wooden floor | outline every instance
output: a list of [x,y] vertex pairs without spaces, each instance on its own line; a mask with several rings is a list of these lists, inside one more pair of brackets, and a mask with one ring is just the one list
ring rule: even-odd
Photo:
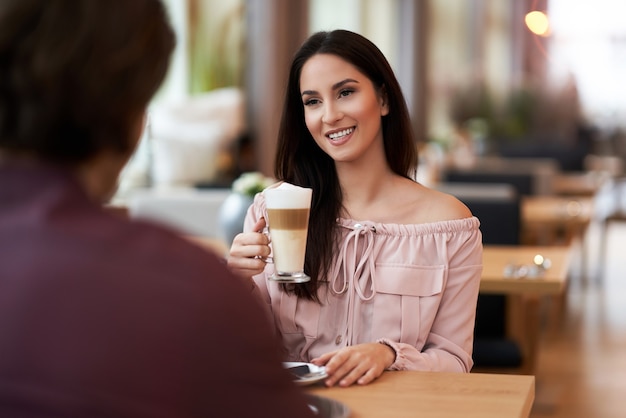
[[[589,261],[586,272],[581,272],[581,264],[576,264],[573,269],[564,307],[559,321],[554,315],[548,317],[544,325],[536,377],[536,398],[531,418],[609,418],[626,417],[626,223],[612,223],[607,234],[608,243],[606,256],[602,262],[599,252],[600,230],[597,225],[592,225],[587,235],[586,246]],[[598,274],[600,266],[604,267],[603,274]]]

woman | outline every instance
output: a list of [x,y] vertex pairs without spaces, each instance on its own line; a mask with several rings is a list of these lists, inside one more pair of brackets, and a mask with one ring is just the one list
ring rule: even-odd
[[304,285],[281,285],[265,280],[274,267],[263,260],[270,254],[268,238],[260,232],[265,226],[266,211],[263,196],[258,194],[248,213],[243,233],[236,237],[230,251],[229,266],[243,276],[253,277],[260,293],[271,309],[289,361],[308,361],[325,366],[329,375],[326,385],[368,384],[386,370],[427,370],[468,372],[471,368],[474,318],[482,264],[482,246],[478,220],[455,198],[424,187],[411,179],[415,172],[417,157],[408,114],[400,87],[385,57],[370,41],[352,32],[337,30],[313,34],[296,54],[291,67],[278,140],[275,174],[279,180],[312,188],[313,193],[305,269],[312,280]]

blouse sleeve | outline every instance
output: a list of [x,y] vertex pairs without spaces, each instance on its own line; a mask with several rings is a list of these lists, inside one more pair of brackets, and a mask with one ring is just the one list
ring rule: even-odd
[[[258,193],[255,197],[253,204],[248,209],[245,219],[244,218],[243,232],[252,232],[253,227],[259,219],[265,215],[265,202],[262,193]],[[269,290],[267,286],[266,274],[264,272],[255,276],[252,279],[256,286],[252,293],[261,300],[266,308],[267,313],[271,323],[275,323],[271,307],[271,300]]]
[[482,270],[482,237],[480,231],[477,227],[469,235],[461,234],[458,241],[451,240],[448,245],[448,264],[447,275],[441,301],[432,326],[422,351],[409,344],[395,342],[383,337],[377,341],[388,345],[396,352],[396,359],[389,370],[413,370],[459,372],[469,372],[473,365],[472,355],[475,318],[477,301]]

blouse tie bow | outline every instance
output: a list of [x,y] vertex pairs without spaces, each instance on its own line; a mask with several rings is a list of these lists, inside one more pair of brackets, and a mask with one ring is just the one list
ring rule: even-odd
[[[331,272],[331,290],[336,294],[343,294],[353,287],[360,299],[364,301],[369,301],[376,295],[375,266],[374,241],[376,229],[371,223],[364,223],[357,223],[351,226],[341,225],[343,227],[350,230],[344,240],[334,266]],[[362,252],[360,258],[358,253],[361,246]]]

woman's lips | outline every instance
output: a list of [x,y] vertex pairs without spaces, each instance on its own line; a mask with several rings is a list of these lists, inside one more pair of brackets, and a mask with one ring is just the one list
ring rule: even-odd
[[326,136],[330,141],[332,143],[338,145],[345,142],[351,135],[355,130],[355,127],[351,127],[345,129],[339,130],[326,135]]

